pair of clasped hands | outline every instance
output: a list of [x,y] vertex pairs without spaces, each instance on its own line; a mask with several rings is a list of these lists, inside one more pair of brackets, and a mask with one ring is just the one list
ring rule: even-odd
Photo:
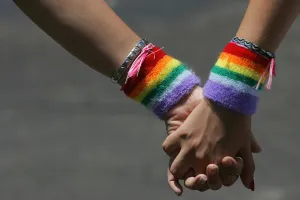
[[170,163],[168,169],[168,183],[172,190],[179,196],[183,193],[183,187],[180,185],[179,180],[184,180],[184,186],[189,189],[201,191],[212,190],[217,190],[224,186],[232,186],[240,177],[244,186],[254,192],[254,176],[255,166],[252,153],[258,153],[262,150],[253,137],[251,130],[251,116],[245,116],[218,106],[202,96],[202,87],[195,87],[192,92],[178,103],[173,109],[169,111],[164,119],[167,127],[168,136],[162,145],[163,149],[170,158]]

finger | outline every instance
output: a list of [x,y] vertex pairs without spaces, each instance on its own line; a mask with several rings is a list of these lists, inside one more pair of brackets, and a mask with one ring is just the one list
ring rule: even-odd
[[200,174],[196,177],[198,178],[196,189],[197,190],[201,192],[207,191],[209,188],[207,181],[208,179],[206,175],[204,174]]
[[197,190],[201,192],[203,192],[209,189],[207,182],[207,176],[204,174],[199,174],[195,177],[190,177],[186,179],[184,183],[185,183],[185,187],[186,187],[192,190]]
[[243,162],[241,158],[235,158],[235,159],[231,157],[226,157],[222,159],[222,166],[220,169],[220,175],[223,185],[228,187],[229,186],[233,185],[238,179],[242,169]]
[[184,177],[184,183],[185,187],[191,190],[194,190],[194,186],[193,188],[194,184],[192,184],[196,181],[195,179],[194,170],[192,169],[190,169],[186,175]]
[[172,156],[173,152],[179,150],[180,148],[180,141],[178,137],[178,134],[172,134],[168,136],[163,143],[162,146],[163,149],[167,155]]
[[243,160],[244,164],[241,176],[241,179],[245,187],[249,189],[254,190],[253,185],[253,180],[255,168],[255,164],[253,158],[250,147],[244,147],[240,152],[241,156]]
[[196,177],[192,176],[188,177],[184,180],[184,186],[189,189],[191,190],[195,190],[196,188],[197,181],[198,179]]
[[243,166],[243,159],[240,157],[236,157],[233,159],[232,157],[226,156],[228,157],[224,157],[221,162],[222,162],[221,169],[221,174],[236,175],[238,174],[239,176],[242,172]]
[[208,179],[207,180],[208,185],[210,189],[215,190],[217,190],[221,188],[222,186],[222,182],[221,178],[219,174],[219,168],[218,166],[214,164],[211,164],[207,166],[206,174]]
[[195,177],[195,175],[194,170],[190,168],[188,172],[185,174],[184,179],[184,180],[191,177]]
[[195,175],[195,179],[193,182],[189,180],[187,180],[187,186],[194,189],[195,190],[199,190],[197,191],[203,192],[209,189],[209,187],[207,181],[208,178],[206,174],[207,160],[208,159],[205,159],[200,161],[198,160],[197,164],[194,164],[193,168],[195,172],[196,176]]
[[229,156],[227,156],[223,158],[221,162],[222,166],[221,164],[221,170],[220,170],[222,175],[236,175],[237,173],[237,160],[236,160],[233,158]]
[[251,149],[252,153],[259,153],[263,150],[262,149],[256,140],[252,132],[251,135]]
[[187,172],[189,171],[190,167],[190,157],[188,153],[186,151],[182,150],[181,150],[174,160],[174,161],[170,163],[170,171],[175,177],[179,179],[184,177]]
[[236,174],[240,175],[242,172],[244,164],[243,159],[240,157],[236,157],[235,159],[237,163],[237,167],[236,170],[237,168]]
[[177,196],[181,196],[183,192],[183,189],[179,182],[179,180],[175,178],[173,174],[170,171],[168,167],[168,183],[170,187],[175,193]]

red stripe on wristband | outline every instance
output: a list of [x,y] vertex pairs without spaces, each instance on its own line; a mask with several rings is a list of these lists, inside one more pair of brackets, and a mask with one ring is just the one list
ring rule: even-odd
[[223,51],[224,52],[235,55],[241,57],[246,58],[258,64],[260,64],[266,66],[269,64],[270,60],[270,59],[265,58],[254,52],[250,50],[240,46],[234,43],[228,43],[225,47]]

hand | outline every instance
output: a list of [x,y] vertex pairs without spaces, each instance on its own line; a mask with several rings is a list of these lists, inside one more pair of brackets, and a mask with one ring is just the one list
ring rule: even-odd
[[[231,174],[240,174],[241,169],[243,164],[242,159],[234,159],[230,157],[225,157],[222,161],[222,165],[223,167],[221,172],[216,174],[209,173],[210,171],[214,173],[214,170],[220,171],[217,165],[211,165],[207,166],[208,182],[206,174],[200,174],[196,177],[193,177],[194,174],[191,170],[185,177],[185,184],[188,188],[192,189],[196,189],[200,191],[204,191],[208,189],[215,189],[214,185],[221,183],[227,186],[232,185],[237,179],[236,175],[233,179]],[[174,133],[184,122],[189,115],[195,108],[199,104],[203,101],[202,90],[200,87],[196,87],[192,92],[172,109],[167,115],[165,120],[167,129],[169,135]],[[168,170],[168,182],[170,186],[176,194],[181,195],[183,191],[179,183],[179,179],[174,177],[174,175]],[[259,152],[260,148],[254,139],[252,142],[252,151]],[[223,179],[220,182],[220,177]]]

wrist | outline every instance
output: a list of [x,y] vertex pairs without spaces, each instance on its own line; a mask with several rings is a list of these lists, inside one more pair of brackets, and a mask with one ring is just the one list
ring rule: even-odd
[[177,120],[182,121],[179,119],[186,119],[188,116],[202,100],[203,98],[202,92],[202,88],[199,86],[195,86],[192,90],[183,97],[182,98],[178,103],[174,105],[174,107],[167,112],[164,117],[165,119],[169,119],[173,118],[175,120]]
[[123,62],[120,64],[118,68],[116,68],[112,74],[111,78],[114,83],[117,83],[122,86],[125,83],[129,70],[134,63],[134,62],[139,56],[142,52],[143,48],[144,48],[148,45],[148,41],[144,39],[140,39],[133,48],[130,45],[131,49],[123,53],[124,55],[127,54],[127,56],[122,56],[126,58],[124,59],[123,57]]
[[195,88],[195,86],[200,85],[200,79],[182,62],[166,54],[162,49],[150,44],[144,48],[142,52],[134,62],[129,71],[124,85],[123,85],[121,90],[130,98],[142,104],[153,112],[157,116],[162,119],[166,114],[170,110]]
[[122,65],[129,53],[130,52],[131,52],[141,39],[141,38],[134,34],[131,35],[127,37],[129,38],[124,38],[120,39],[119,43],[112,51],[111,56],[115,64],[113,69],[114,71],[116,70]]
[[216,113],[221,116],[226,115],[227,117],[240,116],[240,117],[247,116],[253,116],[249,114],[243,114],[232,109],[230,109],[226,106],[223,105],[225,104],[221,104],[217,102],[206,97],[204,97],[204,100],[211,109]]
[[[273,72],[273,65],[270,65],[272,59],[268,55],[273,55],[271,53],[259,48],[258,46],[238,38],[233,38],[233,40],[226,45],[223,51],[220,55],[215,65],[212,69],[207,82],[204,87],[203,92],[204,96],[212,101],[218,106],[222,106],[230,110],[246,115],[251,115],[255,113],[259,98],[259,94],[266,82],[269,89],[271,83]],[[268,82],[267,81],[267,71],[270,75]]]
[[271,52],[275,52],[278,46],[279,45],[275,43],[269,39],[269,37],[264,36],[266,35],[254,35],[250,32],[245,32],[241,30],[236,34],[237,37],[242,38],[257,45],[266,50]]

